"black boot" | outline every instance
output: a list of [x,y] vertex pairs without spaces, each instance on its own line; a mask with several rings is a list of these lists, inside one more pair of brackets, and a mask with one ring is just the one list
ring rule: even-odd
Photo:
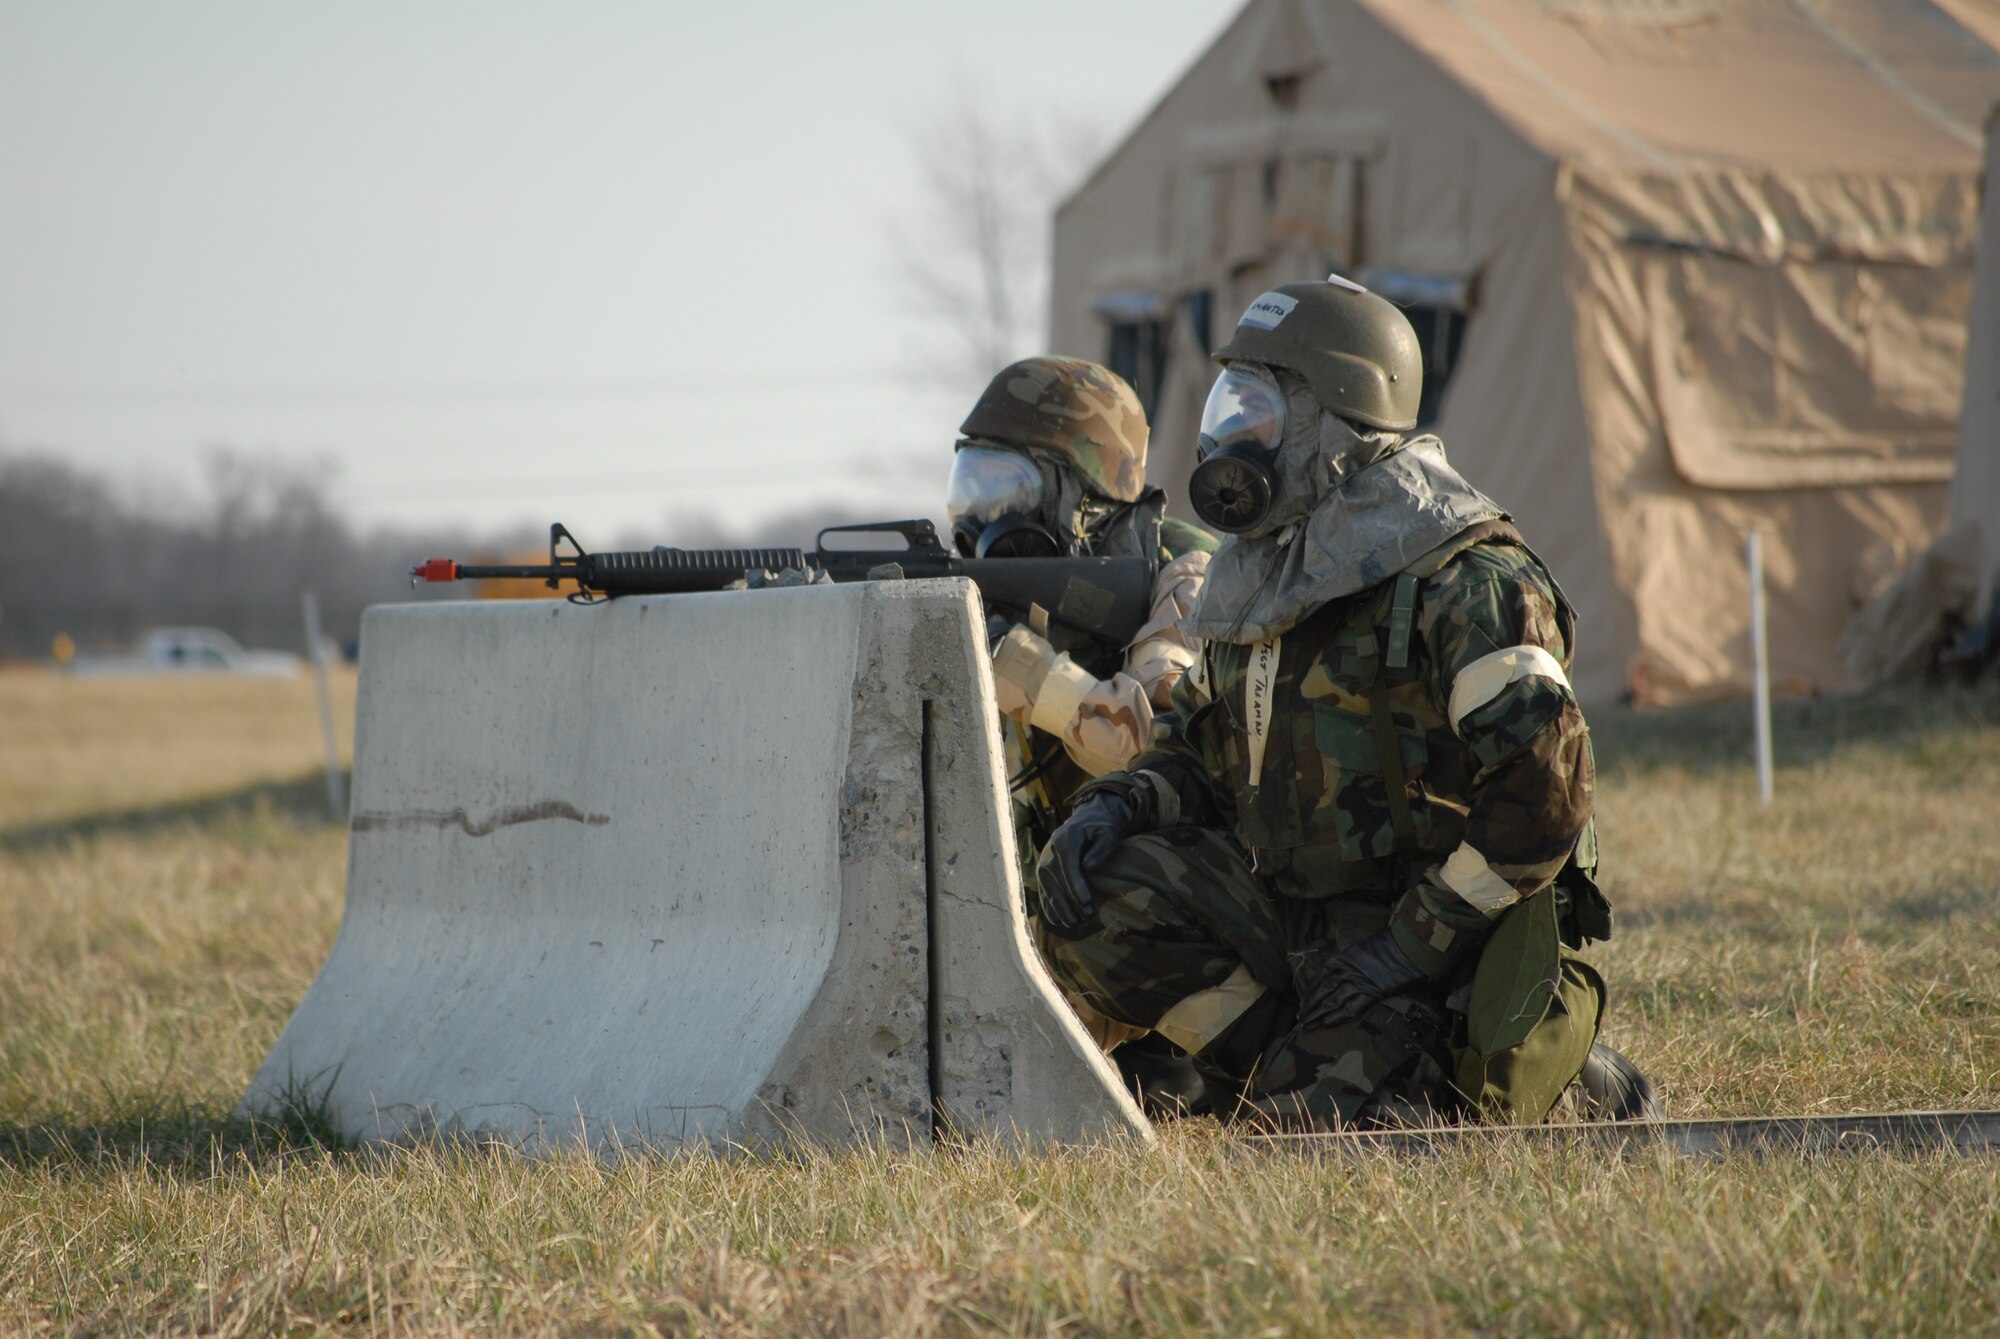
[[1120,1045],[1111,1056],[1130,1090],[1148,1116],[1156,1120],[1208,1113],[1210,1106],[1206,1086],[1192,1059],[1157,1033],[1151,1033]]
[[1585,1119],[1621,1121],[1665,1119],[1665,1107],[1651,1083],[1632,1061],[1614,1049],[1597,1042],[1592,1046],[1577,1081]]

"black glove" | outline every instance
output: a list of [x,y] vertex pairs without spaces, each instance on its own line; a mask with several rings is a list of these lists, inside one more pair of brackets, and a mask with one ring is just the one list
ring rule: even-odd
[[1307,990],[1300,1006],[1299,1023],[1308,1028],[1329,1028],[1353,1019],[1384,997],[1405,991],[1428,978],[1405,957],[1388,930],[1381,930],[1330,956],[1318,981]]
[[1139,805],[1123,791],[1108,787],[1090,793],[1077,803],[1069,818],[1054,831],[1037,861],[1040,917],[1058,932],[1074,931],[1094,914],[1095,899],[1086,877],[1088,871],[1104,866],[1121,842],[1140,829]]

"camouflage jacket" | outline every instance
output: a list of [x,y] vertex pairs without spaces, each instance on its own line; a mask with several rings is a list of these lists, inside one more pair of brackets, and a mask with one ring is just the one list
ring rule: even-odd
[[[1179,626],[1200,590],[1216,540],[1206,530],[1166,517],[1159,534],[1159,569],[1155,577],[1149,618],[1124,651],[1120,667],[1099,678],[1026,628],[1016,627],[993,660],[996,696],[1001,708],[1005,757],[1009,775],[1027,778],[1013,790],[1020,870],[1031,907],[1035,905],[1035,859],[1039,847],[1068,812],[1073,792],[1091,778],[1121,768],[1150,741],[1156,707],[1166,707],[1172,689],[1199,654],[1199,644]],[[1059,981],[1056,985],[1095,1042],[1107,1053],[1147,1031],[1112,1021]],[[1046,960],[1045,930],[1037,915],[1030,921],[1030,933]],[[1027,765],[1037,755],[1044,760],[1039,768]],[[1060,743],[1060,751],[1045,747],[1052,740]]]
[[1154,791],[1158,821],[1230,828],[1272,891],[1293,898],[1337,898],[1377,909],[1412,962],[1440,979],[1470,958],[1504,910],[1549,883],[1578,846],[1591,819],[1594,766],[1587,728],[1567,679],[1575,619],[1559,589],[1510,526],[1496,522],[1474,527],[1397,578],[1323,606],[1278,641],[1253,646],[1210,642],[1154,726],[1154,747],[1132,760],[1129,778]]

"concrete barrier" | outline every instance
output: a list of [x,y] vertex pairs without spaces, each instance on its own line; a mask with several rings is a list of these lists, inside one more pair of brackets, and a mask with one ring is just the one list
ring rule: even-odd
[[1148,1128],[1109,1067],[1060,1000],[1026,940],[976,592],[956,579],[623,599],[603,605],[489,602],[377,607],[365,615],[346,910],[332,953],[243,1099],[242,1111],[271,1117],[292,1103],[318,1106],[345,1137],[366,1141],[450,1135],[503,1140],[528,1150],[768,1143],[787,1135],[926,1144],[946,1130],[1034,1143],[1084,1141]]

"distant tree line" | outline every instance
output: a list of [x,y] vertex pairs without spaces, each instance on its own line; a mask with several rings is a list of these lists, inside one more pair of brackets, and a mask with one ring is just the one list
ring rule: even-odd
[[[123,649],[145,628],[188,624],[221,628],[248,646],[303,651],[302,591],[317,592],[324,634],[345,648],[358,638],[361,611],[372,603],[466,597],[466,588],[411,589],[406,575],[412,564],[436,555],[492,560],[545,549],[546,532],[358,529],[332,503],[333,468],[325,464],[271,463],[220,450],[207,457],[202,491],[194,497],[137,496],[102,477],[45,454],[0,450],[0,658],[47,658],[57,635],[66,633],[83,652]],[[737,529],[693,513],[676,516],[658,534],[583,537],[593,548],[786,546],[807,548],[821,526],[891,518],[823,507],[777,516]]]
[[0,452],[0,656],[46,658],[57,635],[66,633],[84,651],[124,647],[144,628],[184,624],[218,627],[250,646],[303,650],[302,591],[318,592],[324,634],[344,645],[356,638],[361,610],[371,603],[415,597],[404,574],[411,563],[434,552],[489,552],[533,543],[531,537],[358,532],[330,502],[331,466],[265,463],[221,450],[208,456],[203,493],[190,499],[135,498],[106,479],[48,455]]

